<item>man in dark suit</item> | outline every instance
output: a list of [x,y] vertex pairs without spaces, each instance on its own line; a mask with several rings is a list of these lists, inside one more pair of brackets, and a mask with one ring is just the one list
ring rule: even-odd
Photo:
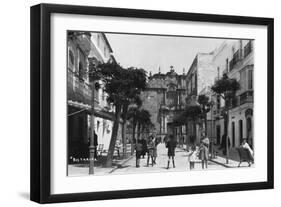
[[98,137],[95,131],[94,134],[94,156],[97,161],[97,151],[98,141]]

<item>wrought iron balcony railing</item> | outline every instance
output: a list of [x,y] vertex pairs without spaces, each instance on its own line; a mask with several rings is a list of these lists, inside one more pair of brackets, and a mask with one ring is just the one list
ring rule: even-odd
[[[91,93],[92,93],[90,85],[85,82],[86,81],[81,80],[78,75],[73,72],[72,70],[68,69],[67,78],[67,99],[70,100],[75,101],[86,104],[91,105]],[[95,93],[95,101],[98,102],[98,95],[99,94]]]
[[253,101],[253,91],[247,91],[243,93],[240,95],[240,105],[244,104],[245,103],[252,103]]
[[241,59],[241,56],[242,52],[240,48],[239,50],[237,50],[234,54],[232,59],[229,63],[229,67],[230,71],[233,70],[233,69],[236,65]]
[[244,58],[246,58],[252,51],[252,41],[249,41],[244,47]]

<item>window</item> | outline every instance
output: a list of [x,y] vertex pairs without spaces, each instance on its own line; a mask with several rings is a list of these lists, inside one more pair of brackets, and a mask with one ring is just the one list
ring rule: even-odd
[[226,72],[227,74],[228,70],[229,61],[227,57],[226,62]]
[[195,74],[193,74],[192,79],[192,91],[195,90]]
[[232,146],[235,147],[235,122],[232,122]]
[[244,50],[244,58],[246,58],[252,51],[252,44],[251,40],[245,45]]
[[168,87],[168,91],[175,91],[176,89],[176,87],[172,85],[171,85],[169,86]]
[[83,77],[83,66],[81,62],[79,62],[79,68],[78,75],[80,79]]
[[100,35],[98,33],[97,38],[97,44],[99,48],[100,42]]
[[105,92],[102,88],[102,99],[104,102],[105,98]]
[[241,91],[247,90],[247,87],[246,74],[247,71],[245,70],[241,70],[240,73],[240,78],[239,83],[240,81],[240,87]]
[[71,64],[72,66],[74,63],[74,56],[72,51],[70,49],[69,51],[69,61]]
[[252,74],[253,76],[252,71],[253,70],[248,70],[248,89],[253,89],[253,79]]
[[191,94],[192,89],[191,91],[191,89],[192,79],[190,79],[188,83],[188,94]]
[[100,121],[97,121],[97,131],[99,131]]
[[104,49],[104,56],[107,57],[106,48],[105,46]]
[[240,145],[242,143],[243,139],[243,120],[239,120],[239,131]]
[[220,109],[221,105],[221,98],[218,94],[217,96],[217,109]]

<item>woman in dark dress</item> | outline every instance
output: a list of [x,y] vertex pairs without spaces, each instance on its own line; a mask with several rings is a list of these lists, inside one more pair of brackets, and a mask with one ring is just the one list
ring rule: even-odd
[[142,158],[144,158],[144,157],[148,151],[148,148],[146,139],[145,139],[143,136],[141,140],[142,148],[142,154],[141,152]]
[[137,168],[140,167],[140,160],[142,152],[143,149],[142,144],[140,139],[139,138],[136,142],[135,146],[136,154],[136,166]]
[[174,169],[175,167],[175,163],[174,159],[175,153],[176,144],[177,144],[172,135],[170,135],[166,143],[166,147],[168,150],[168,158],[167,169],[169,169],[170,159],[172,159]]

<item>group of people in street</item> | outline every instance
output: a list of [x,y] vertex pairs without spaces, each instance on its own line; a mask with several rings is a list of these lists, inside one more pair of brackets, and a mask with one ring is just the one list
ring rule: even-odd
[[152,167],[155,163],[156,165],[157,151],[157,146],[159,143],[159,139],[155,139],[157,138],[153,136],[149,136],[148,141],[144,138],[135,140],[136,159],[136,166],[137,168],[140,167],[140,160],[141,158],[145,159],[144,158],[147,153],[147,166],[151,165],[150,164],[150,160]]
[[[157,152],[157,145],[161,142],[159,138],[157,140],[154,136],[150,136],[147,142],[145,138],[139,139],[135,141],[136,159],[136,168],[140,167],[140,159],[147,155],[147,166],[156,164]],[[194,146],[189,147],[191,148],[187,150],[188,152],[188,160],[190,168],[190,169],[194,169],[195,163],[196,162],[200,159],[202,163],[202,169],[207,168],[208,166],[209,146],[210,142],[208,137],[204,136],[199,147],[194,145]],[[175,168],[176,167],[175,162],[175,150],[178,144],[176,140],[173,135],[169,135],[164,139],[165,145],[167,149],[167,167],[165,168],[169,169],[171,163],[173,168]]]
[[[202,169],[206,168],[208,167],[209,151],[209,147],[210,143],[209,138],[204,135],[203,134],[203,138],[201,140],[200,146],[192,145],[188,150],[187,148],[188,156],[188,160],[190,168],[190,170],[194,169],[195,165],[195,162],[198,162],[196,161],[201,160],[202,165]],[[177,143],[173,136],[171,134],[167,140],[166,145],[168,158],[167,169],[169,169],[170,161],[172,160],[173,167],[175,168],[175,158],[174,160],[175,154],[175,149],[177,145]]]
[[[136,140],[135,144],[136,156],[136,167],[140,167],[140,159],[145,157],[147,154],[147,166],[152,166],[156,164],[157,152],[157,145],[161,142],[161,138],[155,138],[154,136],[150,136],[147,141],[145,138]],[[210,146],[210,140],[203,132],[202,137],[199,145],[193,145],[189,146],[186,150],[188,154],[189,169],[192,170],[195,168],[195,163],[200,162],[202,169],[207,169],[208,165]],[[175,161],[175,150],[178,144],[176,140],[173,135],[169,135],[164,138],[165,147],[167,148],[167,169],[169,169],[171,163],[173,168],[176,168]],[[248,144],[244,138],[242,143],[240,147],[247,148],[252,156],[253,158],[253,151]]]
[[190,169],[191,170],[195,168],[195,163],[199,161],[197,160],[201,160],[201,163],[202,169],[208,168],[209,153],[210,141],[208,137],[204,135],[203,134],[203,138],[202,138],[199,146],[193,145],[189,148],[188,153],[188,157]]

